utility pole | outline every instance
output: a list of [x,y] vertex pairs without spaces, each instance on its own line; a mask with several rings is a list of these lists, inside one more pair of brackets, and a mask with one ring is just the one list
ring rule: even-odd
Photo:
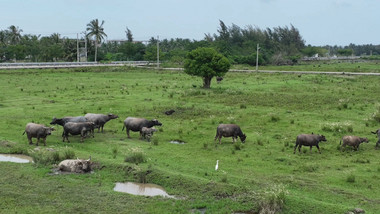
[[87,58],[87,38],[86,31],[82,32],[84,33],[85,47],[85,57],[86,63],[88,61]]
[[159,69],[159,36],[157,36],[157,69]]
[[79,62],[79,35],[77,32],[77,62]]
[[258,71],[258,62],[259,50],[260,48],[258,43],[257,45],[257,49],[256,62],[256,71]]

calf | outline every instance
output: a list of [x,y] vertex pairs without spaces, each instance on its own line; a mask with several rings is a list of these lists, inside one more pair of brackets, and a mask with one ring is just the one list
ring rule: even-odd
[[141,130],[142,136],[143,138],[148,140],[148,142],[150,142],[150,138],[154,135],[152,134],[158,130],[154,128],[150,128],[144,127]]
[[235,142],[235,139],[240,138],[241,142],[245,143],[246,136],[241,130],[239,126],[235,124],[220,124],[217,128],[217,130],[216,135],[214,141],[218,138],[219,140],[219,144],[221,144],[221,138],[224,137],[232,137],[233,143]]
[[296,144],[294,148],[294,154],[296,153],[296,149],[298,145],[299,151],[300,152],[301,152],[301,148],[303,145],[306,146],[310,146],[310,153],[312,150],[312,146],[316,146],[318,149],[320,154],[321,152],[319,146],[319,142],[323,141],[327,141],[325,137],[326,136],[321,135],[309,134],[302,134],[298,135],[296,140]]
[[361,143],[365,142],[367,143],[370,141],[366,138],[363,138],[355,136],[344,136],[340,142],[340,146],[343,140],[343,146],[342,144],[341,149],[346,147],[346,145],[351,146],[356,150],[358,150]]
[[36,145],[38,146],[40,139],[41,138],[42,138],[44,142],[44,146],[46,146],[46,137],[49,135],[51,135],[51,132],[55,130],[54,127],[47,127],[41,124],[29,123],[28,123],[23,134],[23,135],[26,133],[30,145],[34,143],[32,143],[32,137],[37,138],[37,142]]
[[103,132],[103,130],[105,123],[107,123],[109,120],[118,118],[118,115],[110,114],[105,115],[103,114],[99,114],[87,113],[85,116],[85,118],[89,121],[90,121],[94,122],[97,128],[98,128],[98,132],[100,132],[100,128],[101,128],[101,132]]
[[93,132],[95,125],[93,122],[80,122],[76,123],[72,122],[69,122],[64,125],[64,130],[62,134],[63,141],[64,143],[66,138],[69,143],[68,135],[70,134],[73,135],[81,135],[81,142],[83,142],[83,140],[87,135],[88,132],[92,133],[92,137],[93,136]]
[[91,156],[90,159],[86,160],[80,159],[71,159],[63,160],[63,161],[59,163],[59,170],[67,172],[81,173],[90,172],[92,163],[91,162]]
[[376,134],[378,138],[378,140],[376,144],[376,147],[375,147],[377,150],[380,144],[380,129],[379,129],[374,132],[371,131],[372,134]]

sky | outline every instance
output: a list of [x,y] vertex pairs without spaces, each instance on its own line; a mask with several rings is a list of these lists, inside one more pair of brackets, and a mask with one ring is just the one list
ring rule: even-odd
[[23,30],[22,34],[29,34],[47,36],[57,32],[63,37],[76,38],[77,34],[85,31],[88,23],[94,19],[106,21],[103,26],[108,40],[125,39],[127,26],[132,32],[134,40],[142,41],[159,36],[159,40],[164,39],[178,38],[200,40],[204,39],[205,34],[216,34],[219,27],[219,20],[223,21],[228,27],[234,24],[242,28],[249,26],[257,27],[261,29],[290,26],[291,25],[298,29],[306,44],[315,46],[332,45],[345,46],[351,43],[358,45],[367,44],[380,45],[380,0],[374,0],[102,0],[0,0],[0,30],[4,30],[13,24]]

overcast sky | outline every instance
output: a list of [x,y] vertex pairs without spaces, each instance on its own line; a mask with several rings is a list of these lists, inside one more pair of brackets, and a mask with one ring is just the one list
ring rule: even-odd
[[249,25],[256,26],[262,29],[268,28],[290,26],[290,24],[297,28],[307,44],[316,45],[339,45],[344,46],[351,43],[380,45],[380,0],[101,0],[0,0],[0,30],[6,29],[13,24],[23,30],[22,34],[40,34],[44,36],[58,33],[65,37],[76,38],[76,34],[84,31],[88,23],[94,19],[104,20],[105,33],[108,35],[107,39],[126,39],[125,31],[127,26],[131,31],[135,40],[147,40],[152,37],[169,38],[184,38],[202,40],[207,32],[211,34],[217,33],[220,19],[228,26],[235,24],[243,28]]

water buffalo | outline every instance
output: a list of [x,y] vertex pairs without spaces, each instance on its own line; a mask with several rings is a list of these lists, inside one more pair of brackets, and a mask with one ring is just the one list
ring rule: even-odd
[[90,121],[94,122],[95,124],[98,128],[98,132],[100,132],[100,128],[101,128],[101,132],[103,132],[103,130],[105,123],[107,123],[109,120],[118,118],[118,115],[110,114],[105,115],[103,114],[99,114],[87,113],[84,117]]
[[152,134],[158,130],[156,129],[152,127],[153,128],[142,127],[141,131],[142,135],[143,138],[148,140],[148,142],[150,142],[150,138],[154,135]]
[[217,77],[216,78],[217,83],[220,83],[223,79],[224,78],[219,76]]
[[67,122],[64,126],[64,130],[62,134],[63,141],[64,143],[66,138],[69,143],[68,135],[70,134],[73,135],[81,135],[81,142],[83,142],[83,140],[87,135],[88,131],[89,132],[93,134],[93,129],[94,131],[95,126],[94,122],[77,122],[79,123],[71,122]]
[[54,127],[47,127],[41,124],[29,123],[28,123],[25,128],[25,131],[23,132],[23,136],[26,132],[29,143],[29,144],[33,144],[32,141],[32,137],[37,138],[37,142],[36,145],[38,146],[40,139],[41,138],[42,138],[44,142],[44,146],[46,146],[46,137],[49,135],[51,135],[51,132],[55,130]]
[[361,143],[365,142],[367,143],[370,141],[366,138],[363,138],[355,136],[344,136],[340,142],[340,146],[343,140],[343,144],[341,148],[341,149],[346,147],[346,145],[351,146],[356,150],[358,150]]
[[296,144],[294,148],[294,154],[295,154],[297,146],[298,146],[299,152],[301,152],[301,147],[304,146],[310,146],[310,153],[312,149],[312,146],[316,146],[318,149],[320,154],[321,152],[318,143],[322,141],[327,141],[325,137],[326,136],[321,135],[311,134],[301,134],[299,135],[298,135],[296,140]]
[[376,144],[376,149],[379,147],[380,143],[380,129],[379,129],[374,132],[371,131],[372,134],[376,134],[378,138],[378,140]]
[[80,159],[71,159],[63,160],[63,161],[59,163],[59,170],[67,172],[81,173],[90,172],[92,163],[91,162],[91,156],[90,159],[86,160]]
[[68,122],[88,122],[88,120],[83,116],[72,117],[68,116],[69,117],[57,118],[55,116],[50,124],[52,125],[57,124],[63,126]]
[[141,131],[143,127],[151,128],[151,127],[155,126],[159,126],[163,125],[156,119],[148,120],[143,118],[127,117],[124,121],[124,125],[122,129],[123,131],[125,127],[126,128],[126,132],[129,139],[130,137],[129,131],[131,130],[134,132],[140,132],[140,138],[142,137],[142,133]]
[[219,141],[219,144],[221,144],[221,138],[224,137],[231,137],[232,135],[233,144],[237,138],[240,137],[240,139],[244,144],[246,137],[245,133],[244,135],[243,133],[238,125],[234,124],[220,124],[217,128],[216,136],[215,137],[214,142],[218,137]]

